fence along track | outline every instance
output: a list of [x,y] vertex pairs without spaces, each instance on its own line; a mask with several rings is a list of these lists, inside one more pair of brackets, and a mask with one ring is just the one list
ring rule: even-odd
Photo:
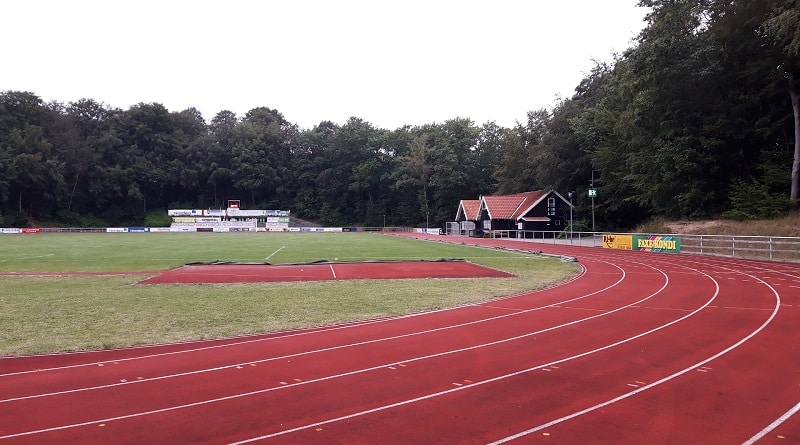
[[[631,233],[613,232],[620,235],[661,236],[677,237],[681,239],[681,253],[703,254],[743,258],[800,261],[800,237],[749,236],[737,235],[664,234],[648,233]],[[503,230],[493,231],[487,235],[493,238],[524,238],[529,241],[560,244],[568,244],[595,247],[602,247],[602,238],[605,233],[593,232],[578,232],[560,231],[556,232],[534,231]]]

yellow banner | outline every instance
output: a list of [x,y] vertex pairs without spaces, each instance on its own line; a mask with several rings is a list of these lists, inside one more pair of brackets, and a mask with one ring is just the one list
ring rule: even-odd
[[633,250],[633,237],[629,235],[605,234],[607,235],[603,235],[603,248],[626,250]]

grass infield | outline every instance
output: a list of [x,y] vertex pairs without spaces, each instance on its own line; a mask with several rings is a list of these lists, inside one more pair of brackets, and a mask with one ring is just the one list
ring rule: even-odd
[[[537,255],[365,233],[286,233],[252,234],[190,233],[134,233],[126,234],[66,234],[0,235],[0,272],[142,272],[129,275],[0,276],[0,356],[74,350],[97,349],[232,336],[314,326],[442,308],[504,296],[557,284],[580,273],[579,265]],[[171,269],[190,262],[225,261],[260,262],[279,264],[319,261],[410,260],[433,260],[443,258],[459,258],[516,274],[516,278],[480,279],[367,280],[249,284],[136,286],[150,271]]]

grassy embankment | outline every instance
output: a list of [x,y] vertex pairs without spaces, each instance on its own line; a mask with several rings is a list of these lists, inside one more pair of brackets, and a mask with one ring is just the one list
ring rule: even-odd
[[783,216],[772,219],[740,221],[717,219],[695,221],[691,220],[675,221],[669,221],[657,219],[640,226],[634,231],[642,233],[664,233],[687,234],[749,236],[796,237],[800,237],[800,211],[796,211]]
[[719,219],[696,221],[675,221],[655,220],[636,228],[636,232],[645,233],[692,235],[684,237],[684,252],[690,252],[763,259],[798,261],[800,256],[800,212],[795,211],[779,218],[761,220],[739,221]]

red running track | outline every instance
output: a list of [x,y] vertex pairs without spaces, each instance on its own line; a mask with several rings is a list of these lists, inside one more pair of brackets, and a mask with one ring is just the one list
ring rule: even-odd
[[584,274],[564,285],[478,304],[427,313],[267,335],[107,351],[0,359],[0,443],[471,443],[800,443],[800,265],[794,264],[532,244],[523,241],[471,240],[486,245],[539,250],[578,257]]

